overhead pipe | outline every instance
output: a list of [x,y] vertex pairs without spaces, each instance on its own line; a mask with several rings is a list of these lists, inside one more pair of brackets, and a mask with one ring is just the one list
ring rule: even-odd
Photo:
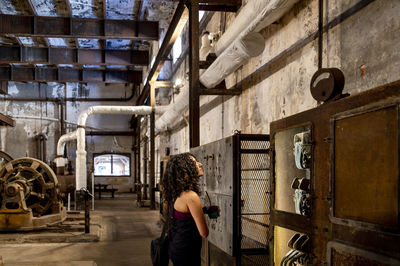
[[[215,45],[213,51],[220,55],[200,77],[200,81],[206,88],[213,88],[250,58],[261,54],[264,49],[265,43],[264,39],[259,31],[277,20],[290,10],[298,0],[274,0],[270,1],[264,0],[253,0],[244,7],[232,24]],[[249,15],[249,13],[254,13],[254,16]]]
[[[298,0],[254,0],[249,2],[244,6],[231,25],[214,46],[214,52],[219,56],[209,68],[203,72],[200,78],[201,83],[208,88],[212,88],[219,84],[224,78],[235,70],[242,64],[251,57],[259,55],[264,49],[264,40],[259,31],[280,18],[284,14],[289,11]],[[178,96],[175,102],[170,104],[165,112],[155,123],[155,135],[163,131],[170,130],[178,124],[177,120],[183,113],[188,106],[189,91],[186,86]]]
[[214,52],[218,57],[240,34],[240,33],[244,31],[253,20],[259,13],[259,11],[263,9],[270,0],[250,0],[247,4],[243,6],[243,7],[237,15],[232,23],[214,45],[213,48]]
[[64,158],[64,151],[66,142],[74,140],[78,139],[77,138],[77,130],[74,131],[63,135],[62,135],[58,141],[57,146],[57,155],[55,161],[57,169],[57,174],[63,174],[65,166],[68,162],[67,158]]
[[[179,117],[182,116],[189,104],[189,90],[186,85],[181,89],[181,93],[177,97],[175,102],[169,104],[165,112],[156,120],[155,125],[155,135],[156,135],[163,131],[170,130],[175,127],[178,121],[180,121]],[[147,132],[148,137],[150,132]]]
[[85,136],[85,132],[86,122],[89,116],[95,114],[130,114],[145,115],[149,115],[153,112],[160,114],[164,112],[166,108],[158,107],[154,108],[149,106],[91,106],[87,110],[80,113],[78,118],[77,139],[76,164],[76,189],[79,190],[87,187],[86,172],[86,163]]
[[292,7],[299,0],[250,0],[241,10],[237,15],[235,19],[220,38],[214,46],[214,53],[219,56],[235,40],[244,32],[257,32],[276,21],[291,9]]

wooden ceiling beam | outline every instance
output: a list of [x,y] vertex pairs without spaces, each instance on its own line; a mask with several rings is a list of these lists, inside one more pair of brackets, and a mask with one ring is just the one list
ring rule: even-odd
[[0,36],[16,36],[41,37],[64,38],[84,38],[107,39],[131,39],[158,40],[159,34],[158,21],[152,21],[117,20],[80,18],[62,17],[28,16],[16,15],[10,15],[0,14]]

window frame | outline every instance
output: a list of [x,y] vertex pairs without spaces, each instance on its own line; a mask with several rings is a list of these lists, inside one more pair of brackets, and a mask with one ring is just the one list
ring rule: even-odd
[[[131,153],[115,152],[103,152],[101,153],[93,153],[92,161],[93,167],[93,171],[94,177],[130,177],[132,173],[131,170]],[[120,155],[125,156],[129,158],[129,174],[127,175],[96,175],[95,172],[95,158],[103,155]],[[112,168],[113,161],[113,159],[111,162],[111,170],[113,167]]]

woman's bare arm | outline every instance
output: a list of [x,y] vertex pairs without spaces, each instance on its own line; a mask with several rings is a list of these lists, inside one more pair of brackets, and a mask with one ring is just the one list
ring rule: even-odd
[[194,191],[190,191],[186,193],[186,199],[187,205],[191,214],[194,219],[199,232],[201,236],[205,238],[207,237],[209,233],[202,208],[201,202],[199,196]]

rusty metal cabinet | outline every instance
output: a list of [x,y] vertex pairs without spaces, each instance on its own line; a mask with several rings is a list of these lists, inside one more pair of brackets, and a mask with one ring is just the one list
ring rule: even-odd
[[[283,260],[290,261],[290,252],[296,237],[290,241],[295,234],[305,235],[309,240],[301,252],[306,253],[308,261],[313,265],[400,265],[400,235],[399,194],[400,108],[400,81],[352,96],[321,105],[316,108],[270,123],[271,147],[271,186],[272,190],[271,205],[271,226],[273,231],[270,245],[271,265],[279,265]],[[310,165],[308,170],[300,170],[295,167],[293,135],[306,131],[310,131]],[[309,212],[306,216],[296,212],[293,187],[295,177],[309,178]]]

